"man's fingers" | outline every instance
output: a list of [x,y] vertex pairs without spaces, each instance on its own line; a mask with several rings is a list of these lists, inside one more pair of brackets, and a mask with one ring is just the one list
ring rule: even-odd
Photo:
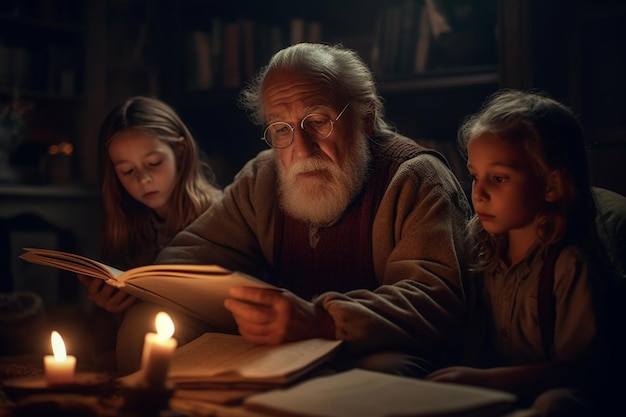
[[235,286],[231,288],[229,293],[231,297],[250,303],[265,305],[274,305],[279,298],[283,297],[283,291],[278,289],[243,286]]
[[224,301],[225,308],[229,310],[238,321],[244,321],[260,325],[266,325],[272,322],[273,311],[270,307],[259,304],[252,304],[248,302],[232,298]]

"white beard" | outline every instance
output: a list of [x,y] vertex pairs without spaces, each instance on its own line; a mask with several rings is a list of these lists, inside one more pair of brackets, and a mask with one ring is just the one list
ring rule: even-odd
[[[346,209],[361,189],[366,180],[370,157],[366,135],[359,134],[342,168],[323,156],[317,155],[295,163],[287,171],[278,160],[277,162],[279,173],[279,196],[282,207],[288,214],[295,218],[314,225],[327,225],[337,220]],[[322,174],[313,178],[300,178],[298,174],[315,171]]]

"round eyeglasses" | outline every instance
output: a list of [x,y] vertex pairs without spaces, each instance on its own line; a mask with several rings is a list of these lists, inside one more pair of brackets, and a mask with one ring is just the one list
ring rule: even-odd
[[[327,138],[332,134],[334,125],[340,118],[351,103],[349,101],[334,120],[325,114],[315,113],[309,114],[302,119],[299,124],[304,133],[312,140],[316,142]],[[295,127],[286,122],[275,122],[268,125],[264,131],[262,138],[270,147],[277,149],[283,149],[288,147],[293,143],[294,137]]]

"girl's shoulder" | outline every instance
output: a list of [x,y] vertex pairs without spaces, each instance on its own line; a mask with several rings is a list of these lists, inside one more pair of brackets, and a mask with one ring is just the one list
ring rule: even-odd
[[[555,282],[555,287],[560,287],[579,284],[586,281],[588,285],[595,287],[599,285],[603,287],[607,284],[601,281],[607,280],[606,265],[601,261],[594,258],[578,245],[572,244],[562,246],[552,261],[548,253],[544,257],[544,264],[541,271],[552,268],[552,272]],[[541,273],[547,275],[550,271]]]
[[588,258],[583,249],[583,248],[575,244],[565,244],[563,245],[556,245],[546,248],[543,252],[542,258],[543,260],[543,269],[548,268],[556,269],[556,271],[566,269],[577,268],[576,265],[585,265],[589,262]]
[[[558,251],[557,258],[559,262],[573,262],[586,261],[586,256],[584,252],[583,248],[578,245],[574,244],[566,244],[558,247]],[[546,250],[546,254],[547,254],[549,250],[550,249]],[[544,260],[545,258],[547,255],[544,255]]]

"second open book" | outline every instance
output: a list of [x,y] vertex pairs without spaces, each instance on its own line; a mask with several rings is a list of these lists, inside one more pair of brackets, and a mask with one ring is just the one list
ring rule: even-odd
[[[449,383],[441,383],[359,369],[354,369],[339,373],[311,379],[284,389],[278,389],[249,396],[243,402],[245,408],[261,412],[267,416],[302,417],[480,417],[489,417],[502,416],[515,408],[517,399],[512,393],[495,390]],[[535,415],[533,412],[519,415]]]
[[[333,357],[342,343],[341,341],[315,338],[276,345],[258,345],[250,342],[239,335],[207,332],[176,350],[169,368],[168,379],[178,390],[237,389],[261,390],[284,386],[298,379],[316,368]],[[119,382],[132,385],[140,382],[143,375],[141,370],[127,376],[120,378]]]
[[214,265],[188,265],[178,264],[168,265],[160,264],[143,266],[123,271],[90,258],[76,254],[46,249],[25,248],[25,252],[19,258],[32,263],[48,266],[104,280],[109,285],[119,288],[144,301],[158,304],[198,318],[209,324],[217,331],[235,332],[236,328],[232,314],[222,306],[226,297],[231,286],[240,285],[275,288],[271,285],[251,276]]
[[[442,383],[357,369],[336,373],[329,367],[320,366],[334,356],[343,343],[339,340],[310,339],[273,346],[256,345],[245,340],[242,336],[217,333],[205,333],[198,338],[178,348],[173,356],[167,380],[175,385],[177,401],[193,400],[189,404],[200,402],[218,403],[233,399],[246,409],[270,416],[301,417],[462,417],[484,417],[499,416],[513,408],[517,400],[516,395],[496,390],[454,384]],[[140,382],[143,374],[139,371],[118,380],[123,384],[134,384]],[[231,415],[245,415],[233,411]],[[237,389],[246,391],[228,392]]]

